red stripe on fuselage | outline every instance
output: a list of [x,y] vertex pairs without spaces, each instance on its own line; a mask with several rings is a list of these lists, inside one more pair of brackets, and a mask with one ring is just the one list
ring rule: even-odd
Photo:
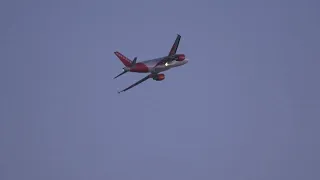
[[134,67],[130,68],[130,71],[133,72],[149,72],[149,68],[143,63],[136,63]]

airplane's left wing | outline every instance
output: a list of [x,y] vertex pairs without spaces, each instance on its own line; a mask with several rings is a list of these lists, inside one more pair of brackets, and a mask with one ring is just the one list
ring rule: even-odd
[[174,43],[171,48],[170,52],[169,52],[168,56],[172,56],[172,55],[176,54],[177,50],[178,49],[181,37],[182,36],[178,34]]
[[137,82],[133,84],[127,88],[123,90],[117,92],[119,93],[124,92],[132,88],[145,81],[149,79],[150,77],[151,79],[151,74],[149,74],[149,75],[145,77]]
[[174,43],[171,48],[170,53],[169,51],[168,57],[165,58],[158,62],[154,67],[154,68],[162,64],[165,64],[170,62],[174,60],[173,58],[176,53],[179,46],[180,41],[181,37],[182,36],[178,34]]

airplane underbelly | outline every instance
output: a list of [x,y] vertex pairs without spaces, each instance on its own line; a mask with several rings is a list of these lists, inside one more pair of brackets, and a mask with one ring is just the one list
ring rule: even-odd
[[156,69],[157,72],[167,71],[166,70],[170,69],[170,67],[162,66],[158,67]]
[[172,61],[174,62],[169,62],[171,63],[167,64],[167,66],[164,64],[159,65],[155,67],[154,66],[156,65],[151,65],[151,68],[149,65],[149,68],[150,72],[154,72],[156,73],[165,71],[171,69],[171,68],[179,66],[179,62],[178,64],[176,61]]

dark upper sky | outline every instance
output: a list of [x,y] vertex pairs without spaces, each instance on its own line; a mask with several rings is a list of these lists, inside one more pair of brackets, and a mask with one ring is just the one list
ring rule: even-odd
[[[42,0],[14,1],[0,1],[0,59],[1,98],[0,129],[0,180],[87,180],[91,179],[112,180],[179,180],[212,180],[216,179],[233,180],[320,180],[320,144],[319,137],[320,113],[319,56],[320,40],[319,1],[243,0],[194,1],[182,0],[142,1],[64,0],[46,1]],[[187,65],[166,72],[166,78],[163,82],[148,81],[118,96],[117,90],[127,87],[146,75],[129,73],[115,80],[111,79],[120,72],[123,65],[112,53],[117,50],[131,58],[137,56],[139,61],[168,54],[177,33],[183,35],[178,52],[185,53],[190,60]]]

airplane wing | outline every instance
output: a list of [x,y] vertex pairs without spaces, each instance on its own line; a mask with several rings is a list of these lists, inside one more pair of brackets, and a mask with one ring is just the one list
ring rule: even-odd
[[168,56],[172,56],[172,55],[176,54],[177,50],[178,49],[181,37],[182,36],[178,34],[176,39],[173,45],[172,46],[172,47],[168,55]]
[[149,79],[150,77],[151,79],[151,74],[149,74],[149,75],[145,77],[137,82],[133,84],[127,88],[120,91],[117,92],[119,93],[124,92],[132,88],[145,81]]
[[175,55],[179,46],[180,41],[181,37],[182,36],[178,34],[176,39],[174,43],[175,44],[173,44],[168,56],[170,57],[165,58],[159,62],[154,66],[154,68],[162,64],[168,63],[172,61],[173,61],[172,56]]

